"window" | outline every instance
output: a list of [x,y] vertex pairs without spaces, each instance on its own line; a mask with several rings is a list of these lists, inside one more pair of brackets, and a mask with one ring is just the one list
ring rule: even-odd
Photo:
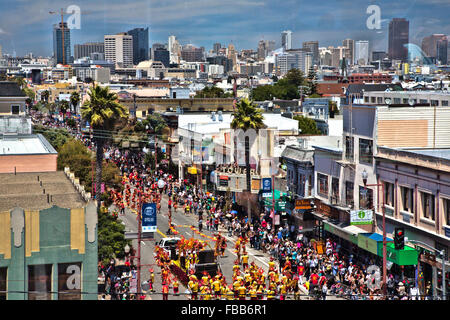
[[372,209],[373,207],[373,190],[368,188],[362,187],[364,186],[359,186],[359,205],[360,209]]
[[360,137],[359,142],[359,159],[360,163],[367,163],[372,164],[373,160],[373,142],[372,140],[362,139]]
[[365,96],[364,98],[364,102],[367,103],[369,102],[369,97]]
[[435,199],[434,195],[428,193],[420,192],[421,197],[422,213],[423,217],[434,221],[435,219]]
[[20,106],[18,105],[12,105],[11,108],[11,113],[14,114],[19,114],[20,110]]
[[444,223],[445,225],[450,226],[450,199],[447,199],[443,198],[443,209]]
[[405,211],[411,213],[413,213],[413,194],[414,190],[410,188],[404,187],[400,187],[401,195],[401,201],[402,209],[400,210]]
[[388,182],[384,182],[384,204],[392,207],[394,206],[394,184]]
[[28,266],[28,300],[51,300],[51,284],[52,264],[47,264],[45,265],[32,265]]
[[375,103],[376,101],[376,97],[371,97],[371,103]]
[[58,300],[81,300],[81,264],[79,261],[74,263],[62,263],[58,264]]
[[447,100],[442,100],[441,103],[442,106],[449,106],[449,101]]
[[408,99],[407,98],[403,98],[402,101],[403,104],[408,104]]
[[439,105],[439,101],[437,100],[431,100],[431,106],[438,106]]
[[428,104],[428,100],[426,99],[420,99],[419,102],[421,104]]
[[345,141],[346,145],[345,152],[345,159],[351,161],[353,161],[354,157],[354,138],[352,137],[346,136],[346,140]]
[[383,98],[381,97],[377,97],[377,102],[378,104],[382,104],[383,102]]
[[2,267],[1,269],[0,267],[0,301],[2,300],[6,300],[7,294],[6,295],[7,285],[7,269],[6,267]]
[[318,173],[317,175],[318,183],[318,194],[324,197],[328,197],[328,177],[329,176]]
[[395,104],[400,104],[401,102],[401,98],[395,98],[393,99],[394,103]]
[[331,200],[332,204],[337,204],[339,201],[339,179],[334,177],[332,177],[332,188],[331,193],[332,191]]
[[354,202],[354,196],[353,194],[354,186],[353,182],[346,181],[345,186],[345,192],[346,200],[346,204],[352,206],[353,208]]

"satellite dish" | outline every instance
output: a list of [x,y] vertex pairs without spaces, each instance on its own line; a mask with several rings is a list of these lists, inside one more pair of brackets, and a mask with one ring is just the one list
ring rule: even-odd
[[391,104],[391,99],[390,98],[386,98],[385,101],[386,104],[389,105]]
[[413,99],[411,97],[409,100],[408,98],[408,103],[410,106],[414,106],[415,103]]

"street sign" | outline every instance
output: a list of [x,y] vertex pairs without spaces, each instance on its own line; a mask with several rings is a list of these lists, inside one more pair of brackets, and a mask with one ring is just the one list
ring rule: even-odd
[[276,201],[275,206],[275,210],[280,211],[284,211],[286,208],[286,201]]
[[271,192],[272,190],[272,179],[270,178],[263,178],[262,181],[262,190],[265,192]]
[[271,199],[272,195],[272,192],[263,192],[262,195],[263,198],[269,198],[270,197]]
[[156,203],[144,203],[142,206],[142,232],[156,232],[157,228],[156,209]]

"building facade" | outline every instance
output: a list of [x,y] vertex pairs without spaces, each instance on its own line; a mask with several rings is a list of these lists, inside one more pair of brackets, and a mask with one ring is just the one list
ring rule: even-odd
[[53,26],[53,53],[55,60],[56,64],[67,64],[71,63],[71,45],[70,30],[67,25],[67,23],[58,23]]
[[136,65],[140,63],[138,62],[144,61],[149,59],[149,33],[148,28],[136,28],[129,31],[127,33],[132,36],[133,50],[133,64]]
[[131,68],[133,65],[133,37],[125,33],[121,33],[114,35],[104,35],[105,55],[105,59],[108,61],[114,62],[118,67],[123,68]]
[[100,42],[87,42],[89,43],[81,44],[75,44],[74,47],[74,58],[75,60],[86,57],[90,57],[92,53],[103,53],[104,55],[104,43]]
[[408,58],[408,50],[406,46],[409,42],[409,21],[403,18],[394,18],[389,22],[389,27],[388,50],[389,58],[393,60],[400,60],[406,62]]

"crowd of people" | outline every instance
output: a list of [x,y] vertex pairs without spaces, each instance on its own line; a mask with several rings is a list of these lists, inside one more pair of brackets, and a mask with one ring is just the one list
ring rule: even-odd
[[[299,286],[303,286],[312,297],[326,299],[327,295],[337,295],[352,299],[381,299],[380,278],[379,269],[369,269],[373,262],[368,261],[364,263],[354,260],[352,256],[344,254],[337,243],[331,239],[322,239],[321,243],[308,238],[298,231],[293,224],[278,225],[274,227],[269,213],[265,212],[251,220],[240,216],[227,205],[226,196],[204,191],[188,181],[175,179],[171,174],[162,170],[152,170],[144,165],[143,152],[121,151],[113,147],[108,147],[104,150],[106,160],[115,162],[121,172],[124,191],[111,190],[113,203],[123,215],[125,206],[136,210],[140,199],[144,202],[156,202],[158,211],[161,210],[161,198],[164,193],[167,197],[167,203],[169,214],[169,234],[172,229],[171,214],[177,212],[188,215],[196,215],[198,222],[198,230],[202,232],[204,223],[208,231],[217,232],[220,228],[228,231],[228,236],[237,238],[235,250],[236,258],[232,283],[228,286],[223,275],[219,274],[214,277],[196,279],[195,275],[190,275],[188,286],[192,294],[192,299],[196,299],[198,293],[205,299],[212,297],[242,298],[246,296],[252,298],[264,297],[271,299],[276,297],[282,300],[291,292],[296,299],[300,294]],[[389,299],[412,299],[409,289],[413,286],[406,278],[400,279],[398,275],[388,274],[388,288]],[[253,263],[249,264],[246,246],[269,254],[271,259],[268,273],[264,273]],[[130,296],[127,292],[127,281],[107,271],[111,295],[117,299]],[[51,127],[65,127],[64,123],[54,119],[45,119],[44,124]],[[90,139],[79,132],[71,130],[75,136],[88,146],[92,145]],[[227,241],[222,241],[216,250],[223,254]],[[161,279],[168,285],[170,279]],[[317,250],[320,245],[321,253]]]

